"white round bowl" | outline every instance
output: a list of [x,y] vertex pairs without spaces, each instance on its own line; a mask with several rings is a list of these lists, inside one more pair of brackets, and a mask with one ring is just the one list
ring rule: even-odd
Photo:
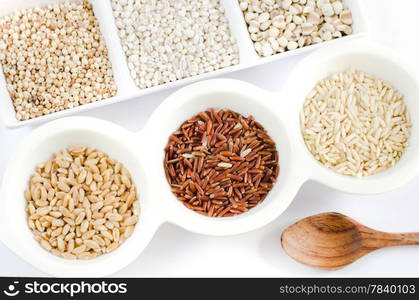
[[[152,176],[154,184],[160,188],[155,190],[162,205],[167,209],[166,219],[170,222],[197,233],[219,236],[237,234],[250,231],[265,225],[274,219],[286,209],[295,196],[305,179],[299,171],[303,167],[292,137],[289,132],[285,117],[287,113],[285,106],[279,105],[277,95],[244,82],[235,80],[216,79],[195,84],[180,90],[169,97],[156,111],[150,119],[144,131],[151,135],[149,148],[154,153],[150,153],[148,162],[153,172]],[[184,121],[211,107],[217,109],[230,109],[246,116],[253,115],[255,119],[264,126],[268,133],[275,142],[279,155],[280,172],[276,183],[263,202],[245,213],[233,217],[217,218],[206,217],[187,208],[174,196],[166,180],[163,165],[164,149],[172,132],[176,131]]]
[[[281,215],[293,200],[300,187],[308,180],[315,180],[338,190],[352,193],[369,194],[384,192],[402,185],[419,172],[419,131],[417,127],[419,112],[419,90],[418,79],[407,64],[401,62],[398,56],[366,42],[353,42],[321,49],[308,57],[297,66],[284,90],[279,93],[270,92],[241,81],[226,79],[218,79],[193,84],[176,92],[158,107],[142,131],[133,133],[108,122],[86,117],[73,117],[51,122],[33,131],[22,143],[10,162],[5,174],[0,197],[0,239],[19,256],[41,270],[51,275],[70,277],[103,276],[113,273],[127,265],[139,255],[150,241],[160,224],[170,222],[197,233],[222,236],[243,233],[262,227]],[[75,144],[85,144],[101,150],[125,164],[132,175],[138,190],[141,210],[139,220],[134,233],[121,247],[112,253],[89,261],[69,261],[56,257],[42,249],[35,241],[26,221],[24,193],[30,176],[37,164],[46,160],[55,152]],[[265,128],[276,143],[279,153],[280,173],[277,182],[264,201],[250,211],[234,217],[218,218],[205,217],[187,208],[173,195],[165,177],[163,162],[165,149],[169,136],[186,120],[209,107],[231,109],[245,115],[253,115]],[[409,148],[394,167],[377,175],[359,179],[340,175],[318,163],[307,150],[300,132],[299,113],[307,95],[318,81],[336,72],[349,68],[354,67],[389,81],[404,94],[413,125]]]
[[384,48],[364,40],[328,47],[318,51],[309,56],[298,65],[281,93],[284,98],[288,100],[292,110],[290,114],[292,126],[300,130],[299,115],[306,97],[318,81],[335,73],[347,70],[352,67],[388,81],[396,89],[402,93],[413,125],[409,142],[409,146],[395,166],[376,175],[360,178],[341,175],[319,163],[314,158],[305,146],[301,133],[296,134],[294,143],[299,144],[300,152],[304,152],[304,157],[308,159],[305,172],[308,173],[308,178],[344,192],[358,194],[373,194],[382,193],[402,186],[419,173],[419,82],[418,73],[398,55]]
[[[161,222],[153,212],[155,208],[149,195],[152,187],[146,173],[146,169],[137,156],[141,156],[139,149],[135,149],[130,142],[132,135],[124,129],[111,123],[97,119],[81,117],[72,117],[59,120],[46,124],[35,130],[26,138],[22,142],[11,161],[4,175],[0,204],[0,238],[15,254],[44,272],[57,277],[99,277],[116,272],[134,260],[149,242]],[[29,182],[30,176],[34,173],[36,165],[50,159],[53,153],[77,144],[82,144],[100,149],[125,165],[130,172],[137,189],[138,196],[141,202],[140,208],[139,223],[135,228],[133,235],[115,251],[91,260],[67,260],[55,256],[41,248],[27,224],[26,205],[24,194]]]

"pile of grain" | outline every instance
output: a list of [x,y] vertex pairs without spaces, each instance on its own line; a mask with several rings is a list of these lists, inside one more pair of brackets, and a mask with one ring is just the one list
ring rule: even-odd
[[403,95],[396,90],[387,82],[358,70],[350,69],[320,81],[308,96],[301,114],[301,129],[307,148],[319,162],[339,173],[345,175],[362,177],[376,174],[393,166],[399,160],[408,144],[410,133],[411,124],[408,112],[403,100]]
[[187,207],[201,214],[211,217],[223,217],[234,216],[247,211],[262,202],[273,187],[279,173],[278,153],[274,142],[261,124],[254,120],[253,116],[245,117],[230,110],[219,110],[209,109],[184,122],[179,129],[170,136],[165,155],[164,164],[167,179],[176,197]]
[[118,248],[133,232],[138,219],[139,209],[139,203],[137,199],[136,189],[132,182],[130,174],[123,165],[102,152],[82,146],[76,146],[55,154],[53,158],[37,166],[35,174],[31,177],[28,189],[25,194],[27,205],[28,223],[37,240],[44,249],[60,257],[71,259],[91,259],[103,254],[111,252]]
[[15,109],[17,120],[27,120],[115,96],[117,88],[115,84],[106,46],[100,31],[90,3],[86,1],[77,1],[51,5],[44,8],[37,8],[20,11],[0,19],[0,60],[7,83],[7,87]]
[[228,67],[239,63],[238,47],[230,31],[228,23],[219,0],[184,0],[180,1],[166,0],[157,1],[153,0],[139,0],[135,1],[111,0],[113,11],[122,45],[126,55],[131,75],[137,86],[141,88],[147,88]]

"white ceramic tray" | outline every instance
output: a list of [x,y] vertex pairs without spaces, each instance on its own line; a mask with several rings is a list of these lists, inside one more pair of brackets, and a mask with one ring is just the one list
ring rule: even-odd
[[[27,125],[33,125],[72,114],[92,109],[114,103],[131,99],[135,99],[148,94],[183,85],[196,81],[248,68],[282,59],[295,55],[302,54],[327,44],[339,43],[365,35],[367,32],[367,24],[362,5],[363,0],[345,0],[345,2],[351,10],[353,15],[353,34],[345,37],[315,45],[310,46],[264,58],[258,56],[253,47],[253,43],[249,36],[242,12],[239,7],[237,0],[221,0],[221,4],[225,9],[232,33],[238,43],[240,55],[240,63],[234,66],[170,83],[146,89],[141,89],[136,86],[130,75],[126,61],[126,57],[122,48],[116,27],[114,21],[110,0],[87,0],[93,4],[94,12],[97,18],[107,46],[118,90],[116,96],[97,102],[62,111],[26,121],[18,121],[15,117],[15,112],[9,95],[7,91],[3,73],[0,69],[0,99],[2,99],[2,104],[0,108],[0,117],[3,121],[5,125],[12,128]],[[60,2],[64,0],[36,0],[37,4],[46,4]],[[24,4],[19,6],[19,8],[28,8],[36,5],[31,1],[24,1]],[[0,14],[8,13],[8,11]]]
[[[41,126],[24,139],[11,160],[5,173],[0,196],[0,240],[22,258],[48,274],[69,277],[104,276],[117,271],[133,261],[145,248],[161,224],[171,222],[196,233],[221,236],[243,233],[262,227],[281,215],[289,205],[304,182],[314,180],[341,191],[362,194],[381,193],[403,185],[419,172],[419,80],[418,76],[410,66],[393,53],[364,41],[353,41],[321,49],[304,59],[296,68],[282,92],[274,93],[241,81],[225,79],[218,79],[197,83],[177,91],[159,106],[142,131],[134,133],[112,123],[94,118],[80,117],[63,118]],[[138,188],[141,209],[139,222],[133,235],[115,252],[90,261],[70,261],[58,258],[43,250],[36,242],[26,223],[24,192],[31,174],[37,164],[48,159],[53,153],[68,146],[81,143],[99,149],[125,164],[130,171]],[[276,184],[262,204],[239,216],[223,218],[209,218],[189,210],[173,195],[165,178],[163,165],[164,148],[171,133],[178,128],[183,121],[210,107],[231,109],[245,115],[252,114],[267,130],[277,145],[279,152],[281,171]],[[409,146],[399,162],[392,168],[380,174],[361,179],[339,175],[319,164],[306,149],[300,132],[299,113],[306,96],[317,81],[335,72],[344,70],[350,67],[354,67],[389,81],[404,95],[413,125]]]

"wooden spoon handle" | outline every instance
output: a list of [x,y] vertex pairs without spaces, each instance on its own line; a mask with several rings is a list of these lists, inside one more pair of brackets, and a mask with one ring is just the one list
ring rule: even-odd
[[363,240],[363,248],[367,250],[373,250],[386,247],[408,245],[419,245],[419,233],[389,233],[377,231],[364,226],[362,226],[361,233]]

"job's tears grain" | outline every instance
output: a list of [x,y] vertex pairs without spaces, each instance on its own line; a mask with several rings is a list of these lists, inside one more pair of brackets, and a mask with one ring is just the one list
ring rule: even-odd
[[352,34],[352,13],[342,0],[238,0],[246,22],[248,26],[248,30],[256,51],[261,56],[269,56],[287,51],[296,49]]

